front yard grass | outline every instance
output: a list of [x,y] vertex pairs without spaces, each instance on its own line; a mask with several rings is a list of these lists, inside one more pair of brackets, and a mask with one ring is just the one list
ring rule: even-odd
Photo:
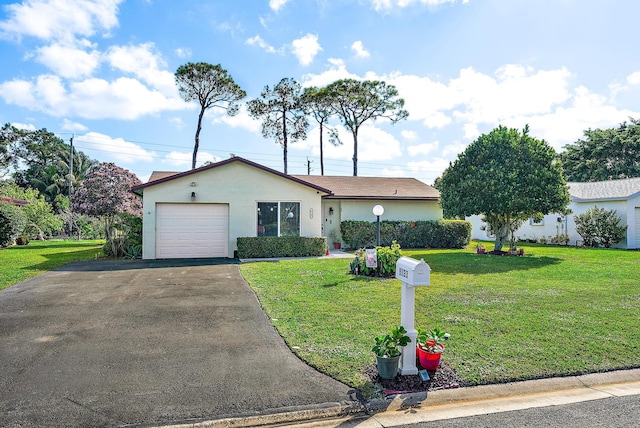
[[[533,245],[525,245],[525,257],[504,257],[476,254],[470,250],[403,250],[404,254],[418,259],[423,258],[431,267],[431,286],[416,288],[416,326],[425,329],[438,327],[452,334],[442,358],[469,384],[482,384],[606,371],[640,366],[640,252]],[[400,323],[400,280],[350,276],[348,259],[308,259],[244,264],[240,266],[241,272],[254,290],[273,324],[291,348],[310,365],[351,386],[364,390],[371,387],[363,368],[376,361],[371,349],[375,338]]]
[[32,241],[26,246],[16,246],[0,249],[0,290],[12,285],[74,261],[92,259],[102,250],[104,240],[88,240],[84,241],[64,240],[52,240],[48,241]]

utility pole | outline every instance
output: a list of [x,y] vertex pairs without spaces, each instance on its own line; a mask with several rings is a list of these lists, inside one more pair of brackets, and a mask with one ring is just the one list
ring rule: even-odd
[[307,158],[307,167],[308,175],[310,175],[311,169],[311,163],[314,161],[310,161],[308,157]]
[[69,237],[71,237],[73,229],[72,228],[73,223],[72,218],[72,207],[71,202],[72,190],[73,168],[73,140],[74,136],[73,133],[70,139],[70,147],[69,170],[69,190],[68,188],[70,206],[69,207]]

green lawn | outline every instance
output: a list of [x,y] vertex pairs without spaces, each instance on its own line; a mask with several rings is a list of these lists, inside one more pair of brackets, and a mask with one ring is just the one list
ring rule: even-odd
[[[431,286],[416,288],[416,326],[424,328],[440,327],[452,334],[442,357],[471,385],[613,370],[640,366],[640,252],[527,245],[525,257],[500,257],[474,254],[471,250],[403,250],[405,255],[424,259],[431,267]],[[370,386],[362,368],[376,361],[371,351],[374,338],[400,323],[400,280],[350,276],[348,272],[349,260],[341,259],[310,260],[253,263],[241,265],[241,272],[255,291],[272,322],[289,345],[305,361],[337,379],[357,388],[366,389]]]
[[73,261],[92,259],[101,252],[104,241],[97,240],[85,241],[72,241],[52,240],[50,241],[32,241],[26,246],[16,246],[0,249],[0,290]]

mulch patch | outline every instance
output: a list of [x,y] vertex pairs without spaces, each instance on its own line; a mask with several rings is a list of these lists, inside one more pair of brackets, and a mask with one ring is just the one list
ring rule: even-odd
[[409,393],[463,387],[469,385],[458,376],[455,372],[445,361],[441,360],[439,367],[436,371],[428,371],[430,381],[422,381],[419,375],[399,375],[395,378],[390,380],[383,379],[379,377],[377,368],[375,364],[370,365],[365,368],[365,372],[374,384],[380,384],[385,395],[390,395],[402,393]]

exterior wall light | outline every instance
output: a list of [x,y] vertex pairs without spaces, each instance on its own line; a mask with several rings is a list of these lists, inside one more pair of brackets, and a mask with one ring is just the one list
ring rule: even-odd
[[333,207],[330,207],[329,210],[329,215],[333,215],[334,214],[334,210]]
[[195,192],[191,192],[191,197],[190,197],[192,202],[195,202],[196,200],[196,196]]

